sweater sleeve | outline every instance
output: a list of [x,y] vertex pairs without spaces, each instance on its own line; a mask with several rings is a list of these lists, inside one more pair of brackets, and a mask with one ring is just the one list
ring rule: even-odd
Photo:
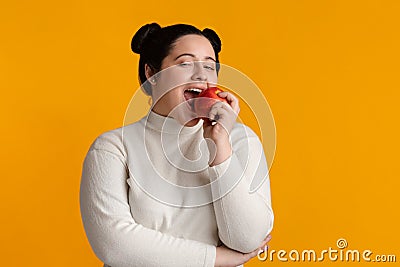
[[114,267],[155,266],[201,266],[214,267],[216,252],[215,246],[192,240],[175,237],[143,226],[135,221],[131,213],[128,201],[128,187],[127,183],[128,175],[126,164],[119,148],[104,140],[98,138],[89,150],[84,161],[80,189],[80,206],[83,225],[89,242],[96,256],[105,264]]
[[213,198],[218,200],[214,201],[214,206],[220,239],[227,246],[232,249],[245,253],[251,252],[258,248],[267,235],[272,231],[274,218],[271,203],[270,185],[268,168],[262,145],[257,136],[250,128],[244,126],[247,134],[238,138],[233,137],[232,146],[232,155],[225,161],[215,166],[209,167],[209,173]]

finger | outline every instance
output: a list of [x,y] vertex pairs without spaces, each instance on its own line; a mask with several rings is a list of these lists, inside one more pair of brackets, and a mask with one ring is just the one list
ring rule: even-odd
[[[221,124],[225,124],[229,125],[232,123],[230,122],[236,118],[232,115],[232,113],[222,109],[218,109],[214,111],[211,111],[209,115],[210,116],[210,120],[215,121]],[[232,120],[231,119],[229,118],[232,118]]]
[[238,108],[239,110],[239,102],[237,98],[231,93],[226,91],[218,93],[218,97],[219,96],[226,99],[231,107],[232,107],[232,109],[236,111]]
[[234,108],[229,104],[225,102],[219,101],[222,103],[222,107],[227,109],[235,111],[234,110]]
[[232,108],[233,107],[228,104],[228,103],[221,101],[217,101],[217,102],[213,104],[211,108],[215,108],[213,109],[219,108],[227,110],[233,113],[237,116],[238,112],[239,112],[240,108],[236,107],[238,108],[236,110]]
[[214,118],[222,112],[223,112],[223,106],[222,102],[218,103],[217,103],[212,106],[209,113],[209,118],[213,120],[219,120]]
[[267,236],[263,241],[261,247],[259,248],[263,248],[264,246],[268,246],[267,243],[271,240],[271,236]]
[[212,109],[214,106],[214,108],[219,107],[223,107],[224,105],[228,105],[228,106],[230,105],[222,101],[217,101],[212,105]]
[[263,249],[266,245],[268,241],[266,241],[264,240],[260,247],[260,249]]
[[269,246],[267,243],[263,243],[265,244],[262,244],[262,246],[260,246],[258,250],[263,250],[263,251],[267,249]]
[[[218,112],[219,111],[227,110],[228,109],[224,108],[224,104],[220,103],[222,104],[216,104],[212,106],[209,113],[213,113],[214,114]],[[225,105],[227,105],[226,103]]]
[[240,108],[238,107],[235,109],[227,103],[223,102],[220,102],[222,103],[216,106],[216,107],[227,110],[228,111],[234,115],[236,117],[238,114],[240,110]]
[[271,242],[272,236],[271,235],[267,235],[264,239],[262,243],[263,244],[265,244],[269,242],[270,240]]
[[218,120],[219,118],[218,112],[219,112],[217,108],[212,108],[209,113],[208,116],[209,119],[212,120]]
[[237,114],[228,104],[220,102],[213,105],[210,110],[210,113],[215,114],[219,112],[220,111],[226,111],[228,115],[229,114],[234,117],[237,117]]

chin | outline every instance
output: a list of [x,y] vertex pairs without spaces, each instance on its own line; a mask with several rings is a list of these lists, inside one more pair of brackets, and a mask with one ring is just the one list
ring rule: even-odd
[[184,103],[184,105],[181,105],[179,109],[174,109],[173,112],[170,112],[170,117],[174,118],[177,122],[178,121],[181,125],[190,127],[194,126],[199,122],[200,118],[195,115],[191,110],[186,107],[187,103]]

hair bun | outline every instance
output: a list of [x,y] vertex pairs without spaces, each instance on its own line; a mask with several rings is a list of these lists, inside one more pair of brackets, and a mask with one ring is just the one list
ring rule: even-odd
[[160,29],[162,29],[160,25],[156,23],[150,23],[152,24],[147,24],[141,27],[135,34],[132,39],[131,44],[131,48],[134,53],[141,54],[143,50],[143,46],[145,42],[148,38],[150,36]]
[[219,37],[215,31],[211,29],[207,28],[205,28],[202,32],[205,37],[211,42],[211,44],[217,53],[219,53],[221,50],[221,41]]

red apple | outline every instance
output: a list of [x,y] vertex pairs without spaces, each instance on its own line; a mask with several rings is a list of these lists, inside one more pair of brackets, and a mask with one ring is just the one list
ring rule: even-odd
[[208,118],[210,110],[213,105],[219,101],[225,102],[227,103],[226,99],[222,98],[217,95],[218,93],[223,92],[222,90],[216,87],[211,87],[204,90],[194,99],[194,110],[196,113],[198,117],[203,118],[203,119]]

